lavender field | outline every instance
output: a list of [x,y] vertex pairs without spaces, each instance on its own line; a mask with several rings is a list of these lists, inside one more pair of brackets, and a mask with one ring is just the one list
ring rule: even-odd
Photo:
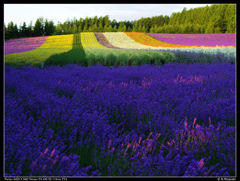
[[[36,177],[42,180],[57,180],[49,176],[67,179],[69,177],[81,178],[86,177],[126,177],[189,178],[197,177],[204,178],[212,177],[222,181],[236,180],[237,171],[236,120],[236,65],[237,61],[236,40],[236,8],[234,4],[215,5],[186,10],[185,6],[180,13],[177,7],[184,7],[178,4],[170,5],[167,11],[167,4],[105,4],[57,4],[35,4],[37,8],[33,11],[34,5],[25,5],[16,7],[8,15],[9,19],[15,18],[18,22],[4,22],[4,123],[3,127],[4,145],[4,176],[16,180],[32,180]],[[99,17],[88,17],[86,12],[97,13],[99,9],[103,12],[110,12],[127,17],[129,21],[117,21],[108,15]],[[30,24],[20,23],[20,18],[33,17],[37,13],[45,15],[35,20],[35,24],[29,19]],[[177,12],[170,15],[147,17],[146,12],[153,13],[154,8],[156,14],[173,10]],[[49,12],[56,18],[64,17],[68,20],[63,23],[45,19]],[[130,21],[136,14],[141,15],[138,20]],[[77,18],[67,19],[75,12]]]
[[221,181],[235,181],[237,176],[237,82],[237,41],[236,24],[237,7],[235,3],[209,4],[201,3],[169,4],[160,2],[154,3],[66,3],[44,4],[4,3],[3,48],[4,52],[3,61],[3,94],[3,176],[8,181],[55,181],[88,178],[178,178],[182,179],[211,178]]
[[50,66],[41,69],[37,67],[24,66],[17,68],[5,65],[5,175],[11,176],[126,176],[235,176],[235,136],[236,132],[235,117],[236,98],[235,85],[235,64],[220,62],[219,63],[205,64],[198,63],[190,64],[170,63],[162,65],[148,65],[113,67],[98,65],[83,67],[78,65]]

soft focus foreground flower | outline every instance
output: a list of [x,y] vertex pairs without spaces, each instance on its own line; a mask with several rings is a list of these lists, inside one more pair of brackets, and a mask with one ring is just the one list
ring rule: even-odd
[[200,170],[203,166],[204,164],[204,158],[202,158],[198,163]]

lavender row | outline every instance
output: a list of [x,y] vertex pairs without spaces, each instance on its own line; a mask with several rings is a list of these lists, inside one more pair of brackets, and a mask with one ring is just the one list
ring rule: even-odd
[[184,45],[197,46],[236,46],[236,34],[232,33],[208,34],[170,34],[152,33],[147,33],[157,39],[168,43]]
[[72,65],[61,67],[52,66],[42,69],[31,67],[22,67],[18,69],[6,66],[5,77],[5,169],[6,175],[57,175],[92,176],[129,175],[184,176],[235,175],[235,65],[223,63],[206,65],[202,64],[168,64],[160,67],[147,65],[136,67],[128,67],[110,68],[102,66],[83,67]]
[[23,38],[11,40],[6,41],[4,46],[5,50],[5,54],[16,53],[18,53],[32,50],[40,46],[45,42],[48,37],[49,36],[42,36],[44,37],[39,37]]

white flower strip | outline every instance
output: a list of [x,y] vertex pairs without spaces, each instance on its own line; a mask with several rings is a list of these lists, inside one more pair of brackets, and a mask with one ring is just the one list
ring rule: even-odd
[[135,41],[125,34],[126,33],[120,32],[107,32],[102,34],[106,37],[109,42],[110,43],[114,46],[121,48],[134,49],[160,49],[159,47],[155,47],[144,45]]

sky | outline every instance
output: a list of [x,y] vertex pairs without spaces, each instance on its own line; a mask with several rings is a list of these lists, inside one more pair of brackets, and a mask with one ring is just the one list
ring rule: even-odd
[[59,21],[62,23],[68,19],[71,20],[75,17],[77,19],[98,16],[98,17],[103,16],[109,15],[109,19],[111,20],[115,19],[117,21],[130,21],[137,20],[143,17],[149,17],[162,15],[166,15],[170,16],[174,12],[181,12],[185,6],[187,10],[192,8],[208,6],[212,4],[4,4],[4,22],[6,26],[11,21],[18,25],[18,26],[24,22],[28,25],[32,20],[33,26],[37,18],[43,17],[45,19],[52,20],[56,25]]

